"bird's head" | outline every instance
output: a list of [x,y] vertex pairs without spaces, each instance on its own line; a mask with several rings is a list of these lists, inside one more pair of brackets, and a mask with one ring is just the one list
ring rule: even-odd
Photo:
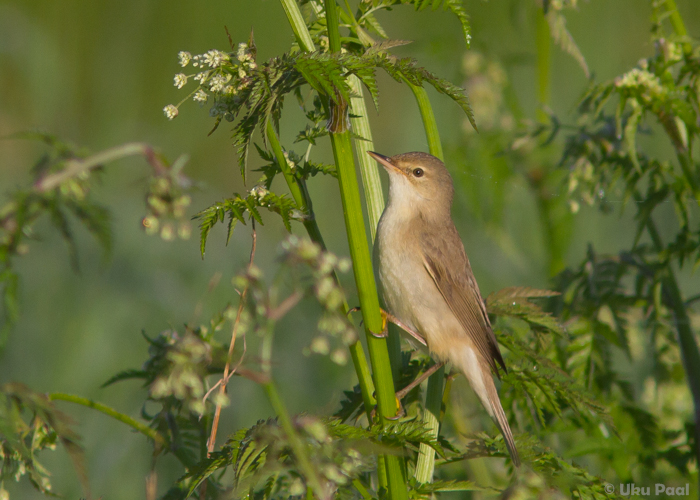
[[389,175],[390,183],[389,204],[397,204],[409,206],[420,211],[423,215],[432,214],[441,215],[445,213],[449,214],[454,191],[451,177],[443,162],[429,154],[421,152],[410,152],[389,157],[373,152],[368,153],[383,166]]

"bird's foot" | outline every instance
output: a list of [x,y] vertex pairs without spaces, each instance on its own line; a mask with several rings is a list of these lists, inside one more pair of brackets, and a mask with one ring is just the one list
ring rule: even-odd
[[[395,416],[391,416],[383,417],[387,420],[393,421],[397,421],[402,418],[406,415],[404,408],[398,396],[398,393],[396,393],[396,408],[397,408]],[[376,416],[377,407],[375,406],[370,415],[371,420],[374,421]]]
[[[409,327],[395,316],[383,309],[380,309],[382,318],[382,331],[379,333],[373,332],[369,330],[370,334],[376,338],[386,338],[388,334],[388,323],[390,322],[395,324],[407,333],[422,345],[427,347],[427,343],[424,337]],[[359,311],[361,307],[355,307],[350,310],[348,314],[352,312]]]

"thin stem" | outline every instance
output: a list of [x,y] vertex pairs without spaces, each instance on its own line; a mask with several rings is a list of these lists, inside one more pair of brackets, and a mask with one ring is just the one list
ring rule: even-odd
[[[232,330],[230,343],[224,370],[219,386],[219,394],[223,397],[226,392],[226,387],[231,375],[235,372],[235,368],[231,372],[230,367],[233,356],[239,323],[248,290],[247,285],[241,293],[240,298],[239,305]],[[210,455],[214,450],[220,417],[221,411],[221,403],[217,402],[211,428],[210,435],[207,441],[207,455]],[[252,240],[251,249],[248,266],[248,272],[252,268],[256,251],[257,235],[255,228],[255,221],[251,217],[252,233]]]
[[422,86],[416,86],[407,80],[403,80],[408,84],[412,91],[417,102],[420,111],[427,140],[429,147],[430,154],[444,161],[444,155],[437,125],[433,110],[426,91]]
[[161,169],[165,168],[157,159],[154,150],[150,145],[143,143],[129,143],[111,148],[83,159],[72,159],[65,162],[65,168],[59,172],[45,176],[36,182],[35,189],[40,192],[46,192],[59,186],[62,182],[109,162],[129,156],[136,155],[144,156],[151,165],[157,169]]
[[299,179],[292,170],[285,156],[273,124],[272,120],[268,120],[266,128],[266,135],[284,177],[294,200],[297,206],[304,214],[303,224],[312,240],[320,245],[325,250],[326,246],[315,218],[311,200],[305,187],[302,180]]
[[[300,469],[313,491],[319,499],[327,500],[331,498],[330,493],[321,482],[309,458],[307,447],[297,433],[285,404],[279,394],[272,378],[272,348],[276,321],[272,318],[276,315],[268,310],[266,330],[262,340],[261,353],[261,367],[263,375],[262,386],[285,434],[296,458]],[[292,293],[288,299],[292,298],[293,303],[301,298],[301,294]],[[275,308],[285,308],[284,301]]]
[[[443,365],[437,372],[430,376],[428,383],[423,421],[424,425],[430,429],[432,437],[437,439],[440,427],[443,392],[443,383],[445,369]],[[422,86],[417,86],[406,81],[413,92],[417,102],[421,115],[430,153],[440,159],[445,160],[436,119],[426,91]],[[435,464],[435,450],[429,446],[421,444],[415,471],[415,479],[421,483],[432,482]]]
[[[266,132],[268,140],[279,164],[296,204],[307,216],[304,225],[311,239],[318,244],[325,250],[326,246],[316,222],[308,192],[291,170],[288,164],[271,120],[267,124]],[[358,377],[366,413],[369,418],[376,402],[372,396],[375,391],[364,351],[359,341],[350,346],[351,355]],[[345,302],[342,307],[345,315],[349,311],[348,306]],[[334,278],[338,283],[338,277],[334,273]]]
[[300,468],[318,498],[325,499],[329,499],[330,495],[322,485],[309,459],[307,450],[305,445],[297,433],[294,427],[286,407],[279,394],[273,382],[270,379],[263,387],[285,433],[292,449],[296,457]]
[[49,399],[53,401],[58,400],[66,401],[81,405],[96,410],[117,420],[131,427],[154,441],[159,445],[167,445],[166,441],[157,431],[142,423],[101,403],[96,402],[83,397],[65,393],[56,392],[48,395]]

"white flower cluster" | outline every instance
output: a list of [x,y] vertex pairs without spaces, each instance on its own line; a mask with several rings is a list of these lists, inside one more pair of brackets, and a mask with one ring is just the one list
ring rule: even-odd
[[174,80],[174,85],[179,89],[180,89],[186,85],[188,77],[184,74],[180,73],[175,75]]
[[207,93],[202,89],[198,89],[193,98],[194,101],[203,103],[207,101],[208,97]]
[[[249,72],[257,68],[254,58],[254,52],[246,43],[240,43],[235,54],[230,54],[214,49],[202,54],[192,56],[191,52],[183,51],[178,52],[178,59],[180,66],[184,68],[190,65],[195,68],[200,68],[199,72],[191,74],[178,73],[174,76],[173,83],[176,88],[181,89],[192,79],[198,84],[198,88],[190,95],[194,101],[203,104],[207,102],[210,94],[234,95],[250,84]],[[178,105],[169,104],[163,110],[166,117],[172,121],[178,114]]]
[[660,80],[657,76],[645,69],[635,68],[614,81],[617,88],[637,88],[642,87],[649,93],[648,97],[663,96],[666,92]]
[[179,112],[177,107],[175,105],[169,104],[163,108],[163,111],[165,115],[169,120],[173,120],[176,116],[177,117]]

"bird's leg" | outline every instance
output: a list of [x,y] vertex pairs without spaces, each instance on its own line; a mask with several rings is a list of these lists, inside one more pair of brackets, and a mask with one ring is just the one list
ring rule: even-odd
[[424,337],[409,327],[392,314],[382,309],[381,310],[383,317],[387,318],[384,321],[388,320],[398,326],[412,337],[422,345],[427,347],[427,343]]
[[443,366],[444,366],[445,362],[440,362],[433,365],[408,385],[396,393],[396,397],[399,401],[405,397],[410,391],[420,384],[426,379]]
[[385,417],[389,420],[398,420],[406,415],[405,411],[401,401],[408,393],[443,366],[444,366],[445,362],[440,362],[433,365],[408,385],[399,391],[395,393],[398,409],[397,414],[393,417]]
[[[394,323],[407,333],[422,345],[427,347],[427,343],[424,337],[409,327],[395,316],[383,309],[380,309],[382,317],[382,333],[377,333],[370,331],[371,335],[377,338],[386,338],[388,334],[387,325],[388,327],[388,322]],[[359,311],[361,307],[354,307],[348,313]]]

